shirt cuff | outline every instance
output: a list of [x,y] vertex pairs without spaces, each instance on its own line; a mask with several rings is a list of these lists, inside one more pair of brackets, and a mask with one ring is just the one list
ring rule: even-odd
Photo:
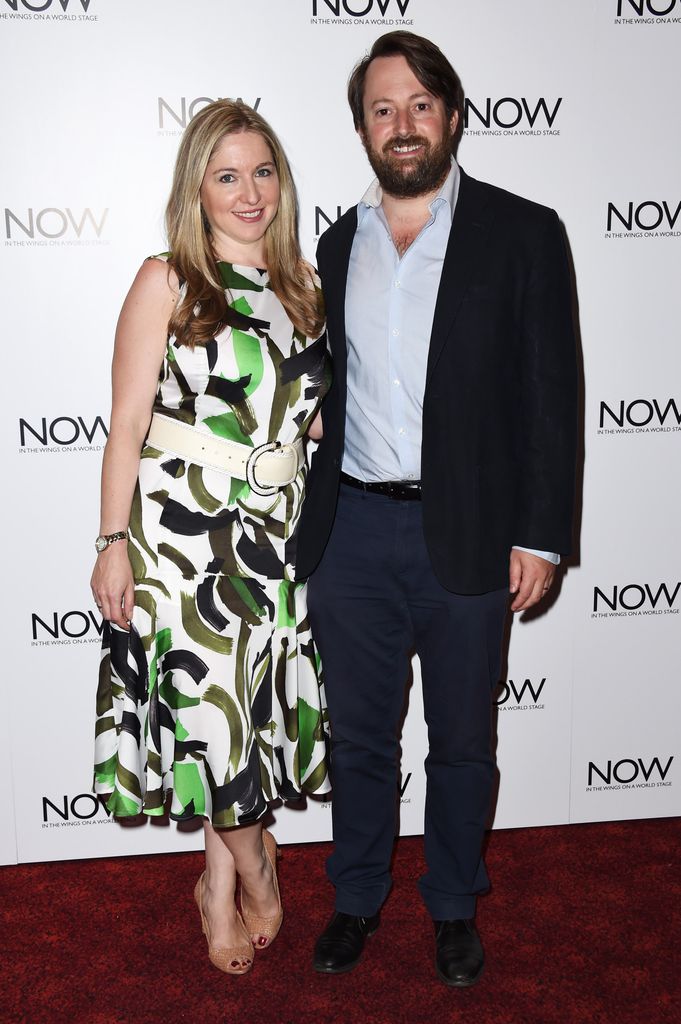
[[524,551],[542,558],[557,566],[560,562],[560,555],[556,553],[522,547],[523,546],[513,545],[514,549]]

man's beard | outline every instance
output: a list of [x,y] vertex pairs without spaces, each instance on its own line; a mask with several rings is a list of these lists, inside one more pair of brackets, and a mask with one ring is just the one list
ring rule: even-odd
[[[426,138],[416,135],[405,138],[394,137],[385,144],[380,153],[370,147],[368,140],[363,140],[369,161],[384,192],[396,198],[412,198],[435,191],[444,181],[450,169],[452,149],[451,136],[448,132],[433,146]],[[408,166],[390,153],[394,146],[422,145],[423,149]]]

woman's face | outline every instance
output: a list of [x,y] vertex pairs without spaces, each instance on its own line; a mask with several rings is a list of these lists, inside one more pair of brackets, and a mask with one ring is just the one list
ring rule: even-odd
[[224,136],[217,145],[208,163],[200,191],[201,204],[210,226],[213,247],[218,258],[230,262],[263,267],[265,252],[264,235],[277,213],[280,194],[279,180],[270,149],[264,138],[255,132],[244,131]]

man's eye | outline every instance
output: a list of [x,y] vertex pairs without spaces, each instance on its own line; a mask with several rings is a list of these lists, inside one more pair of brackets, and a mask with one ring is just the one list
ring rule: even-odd
[[423,102],[416,105],[416,109],[419,111],[425,111],[430,109],[430,104],[426,102]]
[[385,116],[389,113],[389,109],[387,108],[381,108],[376,110],[376,116],[381,117]]

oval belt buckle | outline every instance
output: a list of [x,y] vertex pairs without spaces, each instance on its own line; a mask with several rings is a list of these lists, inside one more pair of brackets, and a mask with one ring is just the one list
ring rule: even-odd
[[263,444],[255,448],[249,455],[246,464],[246,480],[252,490],[257,494],[264,496],[270,496],[276,494],[280,488],[276,485],[269,486],[259,484],[256,479],[255,474],[255,467],[258,459],[263,453],[278,450],[281,446],[281,442],[277,441]]

